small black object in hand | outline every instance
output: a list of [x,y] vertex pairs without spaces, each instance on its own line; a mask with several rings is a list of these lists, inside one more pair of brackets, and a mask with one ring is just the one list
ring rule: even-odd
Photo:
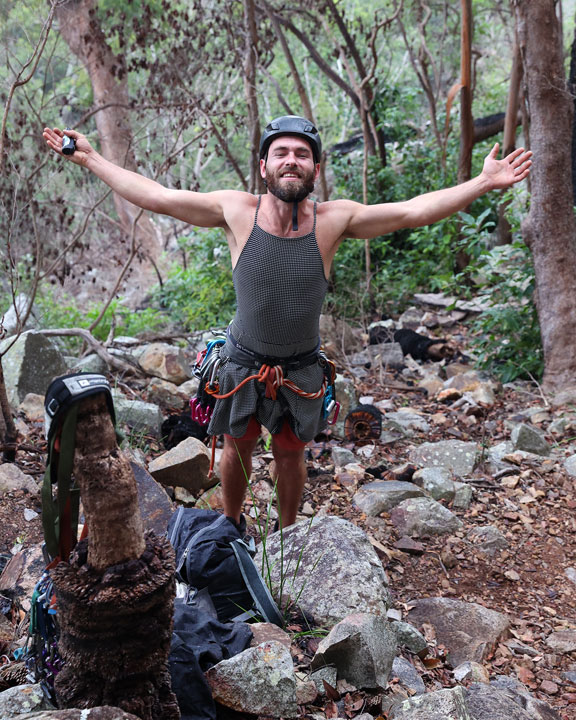
[[75,152],[76,148],[76,144],[74,139],[66,135],[63,135],[62,140],[62,153],[65,155],[71,155]]

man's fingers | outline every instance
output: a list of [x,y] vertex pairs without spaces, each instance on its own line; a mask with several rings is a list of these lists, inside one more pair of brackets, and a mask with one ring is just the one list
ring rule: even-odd
[[499,148],[500,149],[499,143],[495,143],[489,154],[491,157],[496,158],[499,152]]

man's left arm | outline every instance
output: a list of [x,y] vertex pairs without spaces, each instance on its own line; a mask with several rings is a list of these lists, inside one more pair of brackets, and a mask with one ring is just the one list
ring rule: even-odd
[[496,159],[500,146],[496,144],[485,159],[482,172],[475,178],[456,186],[424,194],[403,202],[374,205],[354,204],[344,236],[354,238],[372,238],[406,228],[413,228],[427,225],[448,217],[470,205],[473,201],[491,190],[508,188],[525,179],[530,171],[532,153],[521,148],[517,149],[501,160]]

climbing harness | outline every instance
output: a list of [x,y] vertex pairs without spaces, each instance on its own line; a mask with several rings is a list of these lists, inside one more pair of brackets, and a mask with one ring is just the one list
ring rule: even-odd
[[[232,346],[237,352],[231,350],[229,359],[245,367],[259,370],[248,376],[231,390],[225,393],[220,392],[218,374],[223,362],[229,360],[221,357],[221,351],[226,339],[220,338],[208,344],[207,348],[198,355],[193,371],[200,381],[197,394],[190,402],[192,418],[202,425],[208,425],[216,401],[230,398],[251,381],[264,383],[265,387],[265,397],[276,401],[279,388],[285,387],[300,397],[313,400],[324,397],[322,416],[330,426],[337,421],[340,405],[336,398],[335,386],[336,370],[334,362],[328,359],[325,353],[319,348],[292,358],[277,358],[262,356],[247,348],[236,340],[228,327],[227,336]],[[286,372],[310,366],[316,362],[323,368],[324,377],[320,390],[313,392],[304,391],[291,380],[285,376]],[[213,473],[215,456],[216,438],[212,437],[212,451],[209,476]]]

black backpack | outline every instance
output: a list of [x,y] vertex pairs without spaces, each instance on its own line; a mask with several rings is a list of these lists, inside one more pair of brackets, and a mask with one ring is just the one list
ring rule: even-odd
[[220,621],[243,620],[258,617],[279,626],[283,626],[283,619],[253,560],[255,552],[254,541],[244,534],[245,519],[240,529],[227,517],[215,511],[180,507],[174,514],[169,523],[167,535],[176,552],[176,577],[181,584],[178,593],[185,603],[193,604],[197,595],[208,595]]

